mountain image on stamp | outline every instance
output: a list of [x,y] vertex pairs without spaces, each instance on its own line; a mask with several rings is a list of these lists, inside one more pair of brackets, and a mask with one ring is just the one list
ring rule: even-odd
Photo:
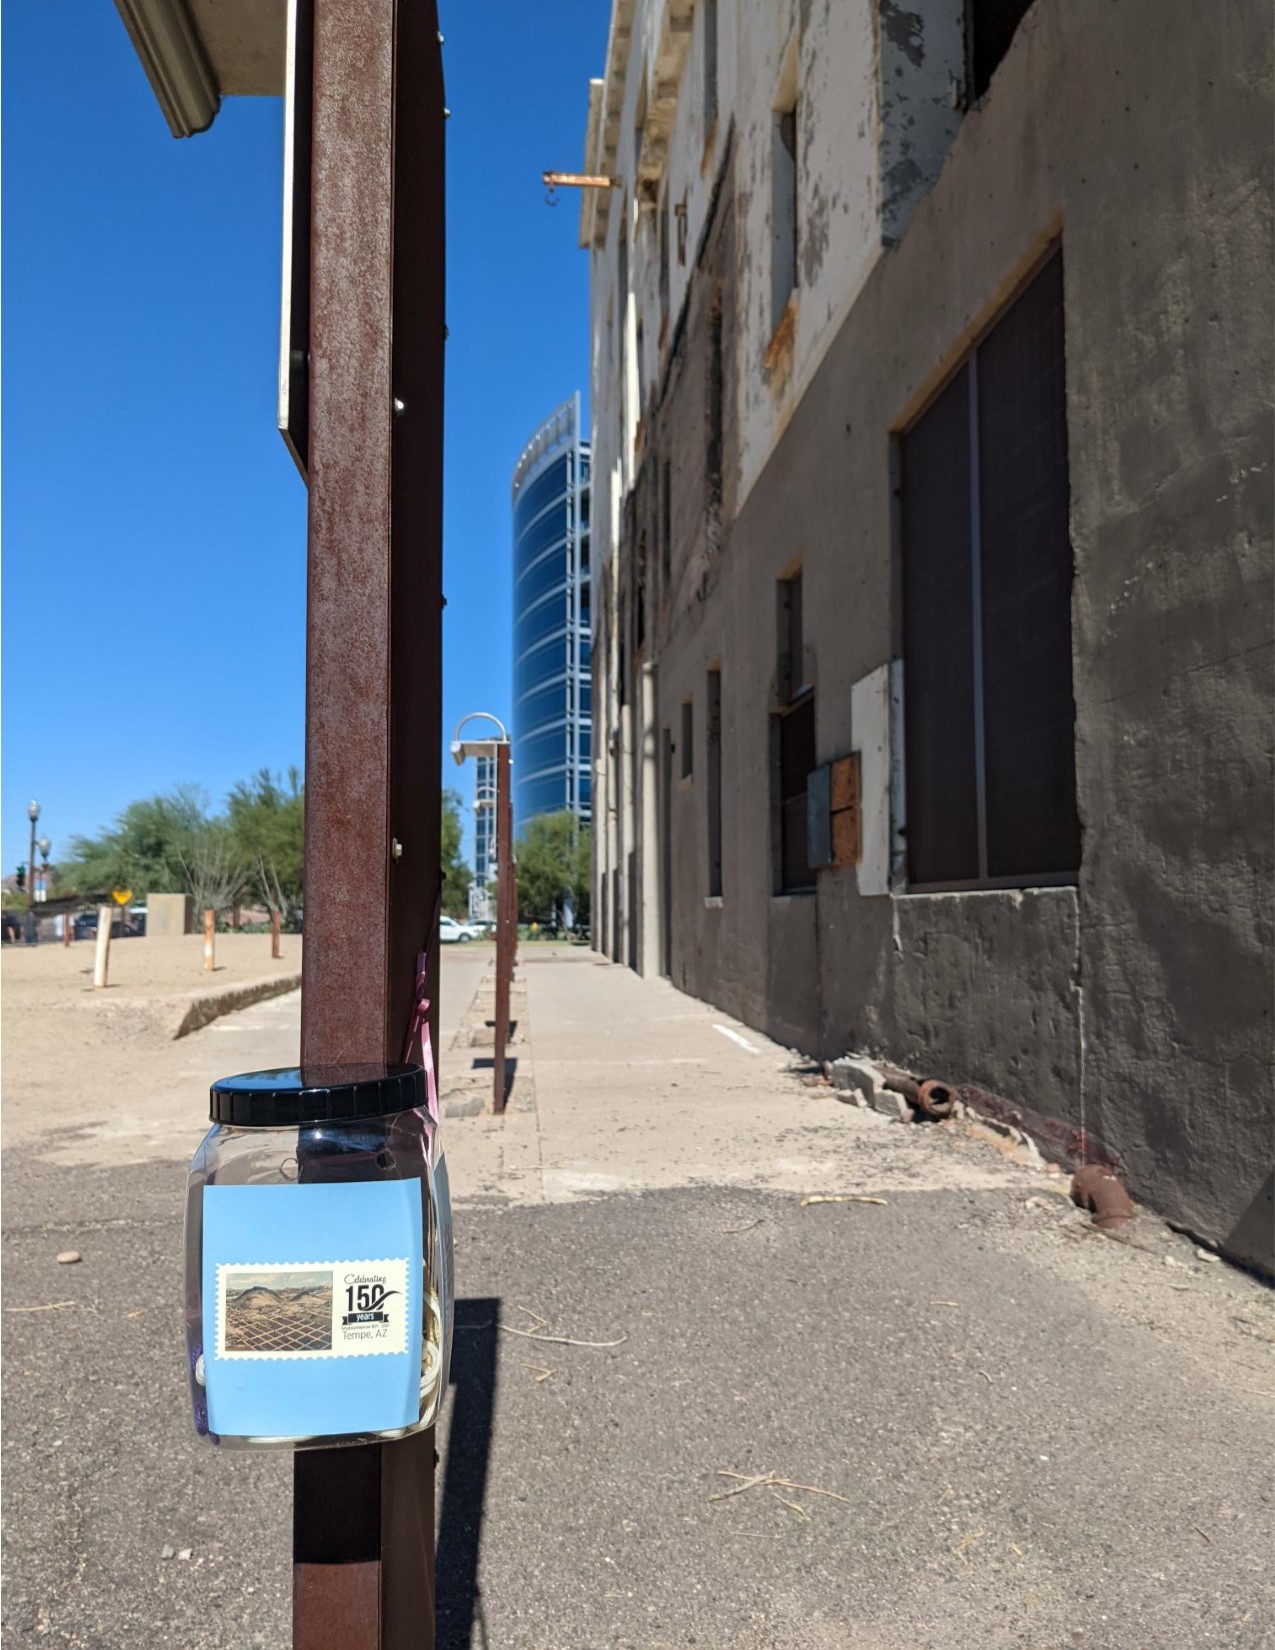
[[332,1270],[264,1269],[257,1272],[238,1272],[226,1290],[224,1348],[226,1352],[268,1353],[323,1352],[332,1350]]

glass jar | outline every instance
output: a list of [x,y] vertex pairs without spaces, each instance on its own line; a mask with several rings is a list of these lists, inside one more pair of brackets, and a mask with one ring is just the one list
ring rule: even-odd
[[425,1072],[418,1066],[360,1065],[263,1071],[220,1080],[211,1090],[212,1127],[191,1162],[186,1210],[185,1297],[188,1373],[196,1431],[218,1444],[294,1449],[364,1443],[405,1436],[432,1425],[446,1390],[450,1358],[453,1288],[450,1198],[438,1127],[426,1109]]

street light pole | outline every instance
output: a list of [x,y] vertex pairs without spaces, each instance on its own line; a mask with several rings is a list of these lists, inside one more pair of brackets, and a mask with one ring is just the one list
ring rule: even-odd
[[35,900],[36,856],[36,825],[40,815],[40,804],[35,799],[29,803],[28,812],[30,823],[30,846],[28,862],[28,911],[33,912]]

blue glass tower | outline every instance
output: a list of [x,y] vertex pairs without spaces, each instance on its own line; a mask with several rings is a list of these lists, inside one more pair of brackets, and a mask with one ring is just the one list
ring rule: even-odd
[[485,891],[495,878],[497,870],[496,815],[497,793],[496,757],[491,756],[478,756],[475,762],[474,808],[475,812],[475,884]]
[[566,810],[587,821],[591,813],[590,540],[590,464],[588,443],[581,438],[579,394],[558,408],[533,435],[515,467],[512,494],[513,525],[514,629],[513,802],[516,832],[537,814]]

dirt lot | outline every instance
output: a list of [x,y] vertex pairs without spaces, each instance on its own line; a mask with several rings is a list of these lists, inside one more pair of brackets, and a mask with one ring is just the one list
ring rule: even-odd
[[5,947],[0,955],[0,1029],[3,1035],[4,1147],[42,1140],[48,1153],[64,1161],[88,1129],[118,1137],[119,1145],[106,1151],[107,1161],[130,1161],[128,1139],[143,1157],[145,1140],[173,1105],[186,1113],[203,1083],[193,1068],[187,1038],[175,1042],[173,1032],[186,1000],[200,993],[300,974],[302,942],[299,936],[284,936],[281,960],[271,961],[269,935],[221,934],[216,939],[216,970],[204,971],[202,936],[139,938],[115,941],[111,946],[109,986],[100,992],[92,988],[93,942]]
[[281,961],[270,960],[270,935],[222,933],[216,937],[216,968],[210,973],[203,968],[203,935],[116,939],[110,947],[109,982],[104,993],[95,993],[92,982],[95,941],[81,940],[66,948],[59,940],[35,946],[6,945],[0,953],[0,980],[3,990],[4,1030],[8,1038],[10,1015],[78,1002],[87,996],[117,1000],[209,989],[270,975],[291,974],[301,970],[302,937],[283,935]]

